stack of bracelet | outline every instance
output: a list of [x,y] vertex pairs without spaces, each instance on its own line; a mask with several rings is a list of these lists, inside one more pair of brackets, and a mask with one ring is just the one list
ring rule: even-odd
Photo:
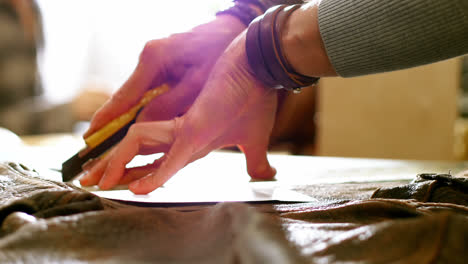
[[[244,1],[235,1],[235,5],[227,9],[217,12],[216,15],[220,15],[227,14],[237,17],[245,26],[249,26],[252,20],[253,20],[261,14],[249,6],[249,4],[255,5],[256,6],[263,11],[264,11],[263,7],[258,5],[257,3],[248,3]],[[258,2],[256,1],[251,1],[254,2]]]
[[281,32],[287,19],[292,12],[300,7],[300,5],[280,5],[268,9],[264,15],[256,18],[248,27],[246,43],[246,48],[248,61],[257,78],[267,86],[279,89],[285,89],[299,92],[302,87],[313,85],[317,83],[320,78],[310,77],[295,72],[284,56],[281,45]]

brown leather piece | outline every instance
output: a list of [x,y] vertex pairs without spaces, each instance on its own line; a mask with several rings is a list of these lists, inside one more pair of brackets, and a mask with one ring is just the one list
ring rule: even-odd
[[[447,175],[418,176],[414,182],[406,184],[399,182],[297,186],[297,190],[315,197],[318,202],[293,204],[259,204],[223,203],[215,205],[166,208],[147,208],[124,205],[96,197],[89,193],[66,184],[42,179],[34,172],[14,163],[0,163],[0,212],[1,218],[0,247],[0,263],[48,263],[52,262],[121,263],[357,263],[464,263],[468,256],[466,249],[468,245],[468,209],[459,198],[466,195],[466,179],[457,179]],[[430,191],[431,202],[418,201],[419,197],[426,197]],[[392,197],[370,198],[373,192]],[[443,202],[436,202],[437,197],[444,197]]]
[[447,174],[419,174],[409,185],[396,188],[382,188],[377,190],[372,196],[372,198],[382,198],[405,199],[412,199],[423,202],[451,203],[466,206],[468,206],[468,178],[462,177],[453,177]]

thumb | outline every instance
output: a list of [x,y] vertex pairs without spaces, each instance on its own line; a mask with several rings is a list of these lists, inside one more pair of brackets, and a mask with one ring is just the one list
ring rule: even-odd
[[248,145],[243,145],[239,146],[239,147],[245,155],[247,164],[247,169],[250,176],[254,179],[261,179],[265,180],[272,179],[276,173],[276,169],[270,166],[267,157],[267,144],[263,144],[259,145],[254,145],[256,146]]

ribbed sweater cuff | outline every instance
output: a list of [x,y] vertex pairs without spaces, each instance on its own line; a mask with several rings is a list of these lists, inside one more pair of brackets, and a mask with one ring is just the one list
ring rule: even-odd
[[319,24],[321,35],[331,62],[340,76],[349,77],[396,70],[430,63],[454,57],[468,53],[468,5],[466,0],[420,0],[402,1],[390,0],[386,1],[366,0],[323,0],[319,7]]

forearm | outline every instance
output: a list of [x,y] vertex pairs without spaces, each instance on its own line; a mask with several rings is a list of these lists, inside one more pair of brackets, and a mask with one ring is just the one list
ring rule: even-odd
[[318,19],[318,9],[319,1],[314,1],[304,5],[300,8],[293,12],[287,21],[281,34],[281,41],[285,59],[289,62],[296,72],[309,76],[332,76],[336,75],[335,70],[330,61],[320,34]]
[[[333,69],[341,76],[348,77],[395,70],[426,64],[462,55],[468,53],[468,2],[463,0],[449,0],[429,1],[425,0],[405,1],[379,1],[365,0],[357,1],[323,0],[319,6],[312,4],[307,4],[293,13],[283,34],[283,44],[285,55],[295,69],[300,73],[311,76],[324,76],[333,74]],[[323,58],[326,54],[329,61]]]

